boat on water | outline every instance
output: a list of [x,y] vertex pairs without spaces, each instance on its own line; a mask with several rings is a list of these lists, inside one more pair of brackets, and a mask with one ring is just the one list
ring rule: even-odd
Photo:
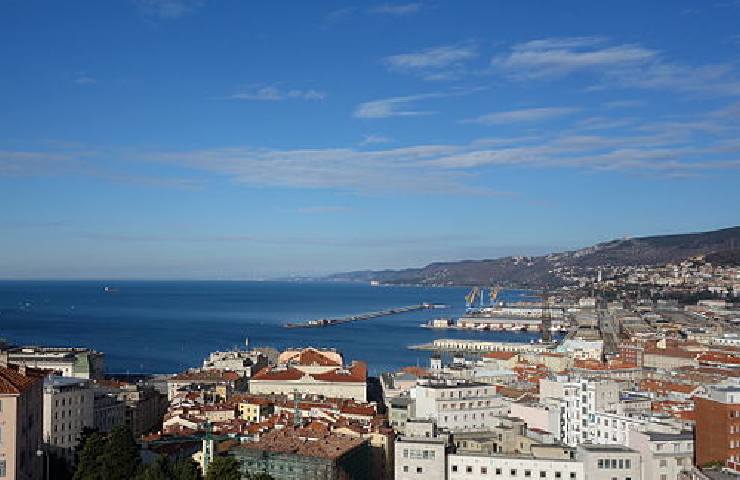
[[105,286],[104,288],[104,292],[109,293],[114,293],[118,291],[117,289],[111,286]]

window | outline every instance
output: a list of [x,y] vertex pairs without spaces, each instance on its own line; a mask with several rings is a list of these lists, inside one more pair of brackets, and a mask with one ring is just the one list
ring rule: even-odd
[[408,458],[409,454],[408,449],[404,449],[403,452],[403,458]]
[[510,472],[510,476],[516,476],[517,474],[517,470],[515,469],[511,469]]
[[539,473],[539,477],[542,478],[546,478],[547,476],[545,471],[540,471]]
[[623,459],[619,459],[618,463],[618,467],[621,469],[625,468],[624,467],[623,463]]
[[611,459],[611,467],[612,469],[616,469],[617,467],[617,459]]
[[418,467],[417,466],[416,473],[422,473],[423,470],[422,467]]
[[[571,480],[575,480],[576,478],[576,473],[574,472],[570,472],[569,476]],[[632,480],[630,479],[625,479],[628,480]]]
[[472,470],[472,466],[466,466],[466,473],[472,473],[473,469]]
[[481,467],[480,472],[480,473],[484,475],[488,473],[487,468],[488,467]]
[[561,472],[557,471],[555,473],[555,477],[556,479],[560,479],[562,477]]
[[601,469],[605,468],[604,465],[604,459],[598,459],[598,460],[597,464],[599,469]]
[[625,467],[626,469],[630,469],[631,467],[631,460],[629,459],[625,459]]
[[531,478],[531,470],[524,470],[524,474],[525,478]]
[[502,472],[501,468],[496,468],[495,470],[495,474],[497,475],[501,475],[502,473]]
[[408,466],[404,466],[403,469],[404,472],[408,472],[409,471],[409,467]]
[[665,467],[667,465],[667,461],[665,459],[661,459],[659,463],[660,468],[661,467]]
[[452,465],[451,470],[453,472],[457,472],[458,470],[458,469],[457,465]]
[[6,476],[6,460],[0,460],[0,477],[5,478]]

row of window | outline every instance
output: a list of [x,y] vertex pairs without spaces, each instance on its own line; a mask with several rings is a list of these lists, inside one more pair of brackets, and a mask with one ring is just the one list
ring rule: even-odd
[[403,449],[403,458],[419,459],[432,460],[435,458],[435,453],[433,450],[411,449]]
[[[529,469],[524,469],[524,478],[532,478],[533,471]],[[480,469],[480,475],[486,475],[490,473],[488,467],[482,466]],[[559,479],[563,479],[563,474],[559,471],[555,471],[552,478]],[[509,469],[508,474],[512,477],[516,477],[518,473],[518,469]],[[495,468],[494,471],[495,475],[499,476],[503,475],[503,468]],[[474,473],[473,466],[465,466],[464,469],[465,473]],[[539,472],[539,478],[548,478],[547,471],[541,470]],[[575,480],[577,476],[575,472],[569,472],[569,480]],[[460,471],[458,465],[451,465],[451,472],[456,472]]]
[[[484,395],[488,395],[488,389],[481,390],[469,390],[464,392],[461,390],[457,390],[457,395],[455,395],[455,391],[450,391],[446,398],[463,398],[463,396],[467,397]],[[443,390],[440,394],[440,398],[445,398],[445,393]]]
[[617,459],[613,458],[611,459],[597,459],[597,465],[599,469],[631,469],[631,459]]
[[[476,406],[476,402],[470,402],[466,404],[465,402],[461,402],[458,407],[458,403],[452,403],[448,404],[443,402],[442,408],[445,409],[449,408],[452,409],[460,408],[458,409],[473,408]],[[489,407],[492,401],[488,400],[486,401],[477,401],[477,406],[480,407],[484,406]]]
[[[67,404],[71,405],[75,403],[74,401],[74,397],[71,397],[67,403],[66,398],[62,398],[60,403],[60,399],[55,399],[55,406],[59,408],[60,404],[65,407]],[[85,402],[85,398],[84,396],[80,396],[76,398],[78,398],[78,402],[76,403],[80,404]]]

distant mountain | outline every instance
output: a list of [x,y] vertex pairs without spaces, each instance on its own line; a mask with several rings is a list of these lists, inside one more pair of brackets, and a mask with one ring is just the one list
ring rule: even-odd
[[734,262],[740,258],[740,227],[735,227],[708,232],[655,236],[614,240],[578,250],[533,257],[514,256],[492,259],[432,263],[424,267],[399,270],[361,271],[334,274],[325,279],[333,281],[367,282],[376,281],[387,284],[456,285],[488,285],[495,284],[536,287],[544,285],[555,286],[563,283],[552,271],[558,268],[596,268],[601,266],[654,265],[683,260],[692,256],[706,255],[720,262]]

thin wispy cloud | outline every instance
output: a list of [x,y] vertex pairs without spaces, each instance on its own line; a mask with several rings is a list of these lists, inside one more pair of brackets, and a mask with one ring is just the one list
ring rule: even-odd
[[618,100],[606,102],[602,104],[605,108],[613,109],[622,108],[636,108],[644,106],[645,102],[638,100]]
[[440,98],[444,94],[436,93],[426,93],[406,96],[394,97],[363,102],[357,106],[353,115],[357,118],[383,118],[403,116],[411,116],[430,115],[437,112],[430,110],[420,110],[412,107],[412,104],[418,101],[434,98]]
[[75,84],[83,86],[86,85],[94,85],[98,81],[93,77],[89,75],[84,72],[80,72],[75,75],[74,82]]
[[611,46],[605,44],[606,40],[600,37],[569,37],[567,38],[550,38],[530,41],[512,46],[509,53],[495,56],[492,60],[492,65],[514,76],[529,78],[541,78],[562,76],[578,71],[639,65],[643,64],[656,57],[657,52],[634,44],[627,44]]
[[265,86],[253,86],[242,89],[233,94],[223,97],[219,97],[219,99],[232,100],[259,101],[279,101],[292,99],[309,100],[324,100],[328,95],[324,92],[312,89],[282,89],[274,85],[269,85]]
[[727,63],[700,65],[688,65],[666,60],[662,52],[636,44],[611,44],[605,37],[566,37],[534,40],[514,45],[505,53],[495,55],[491,61],[494,71],[499,72],[514,80],[541,80],[559,78],[578,73],[587,73],[596,76],[598,83],[589,87],[589,91],[606,90],[613,87],[677,91],[702,96],[740,96],[740,77],[733,64]]
[[175,19],[193,13],[205,5],[206,0],[135,0],[140,11],[147,16],[163,19]]
[[360,143],[360,145],[373,145],[389,143],[393,141],[393,139],[389,137],[383,135],[373,134],[364,135],[363,139]]
[[[377,195],[401,193],[407,195],[424,194],[474,196],[508,195],[513,194],[483,181],[486,168],[495,167],[535,170],[565,168],[578,172],[609,172],[672,179],[740,170],[737,139],[740,134],[740,101],[722,108],[680,117],[670,116],[661,119],[620,121],[622,117],[563,117],[564,126],[555,131],[536,134],[478,138],[465,143],[420,144],[394,148],[311,148],[287,149],[248,147],[216,148],[191,150],[105,151],[0,151],[0,176],[19,176],[74,175],[115,182],[128,181],[144,184],[148,177],[153,185],[170,180],[168,187],[189,188],[188,179],[224,179],[248,188],[266,188],[315,189]],[[494,112],[500,115],[495,121],[528,120],[543,116],[542,112],[529,110]],[[116,165],[116,171],[105,171],[101,166],[109,161]],[[147,175],[147,165],[158,165],[157,175]],[[320,205],[307,207],[317,212],[332,210]]]
[[426,100],[467,95],[481,91],[485,88],[482,87],[476,87],[472,88],[457,88],[446,91],[425,93],[374,100],[359,104],[352,115],[357,118],[380,118],[414,116],[431,115],[438,112],[432,110],[420,109],[413,107],[413,104]]
[[415,14],[420,12],[423,6],[422,2],[415,2],[411,3],[385,3],[368,9],[369,13],[397,16],[403,16]]
[[570,107],[540,107],[538,108],[532,108],[504,111],[494,112],[463,120],[463,123],[476,123],[486,125],[496,125],[516,123],[536,122],[572,114],[578,111],[578,108]]
[[479,55],[476,46],[472,44],[438,46],[417,52],[405,53],[389,56],[383,59],[383,63],[391,70],[400,72],[417,74],[428,80],[445,80],[460,77],[465,71],[464,63],[475,58]]

